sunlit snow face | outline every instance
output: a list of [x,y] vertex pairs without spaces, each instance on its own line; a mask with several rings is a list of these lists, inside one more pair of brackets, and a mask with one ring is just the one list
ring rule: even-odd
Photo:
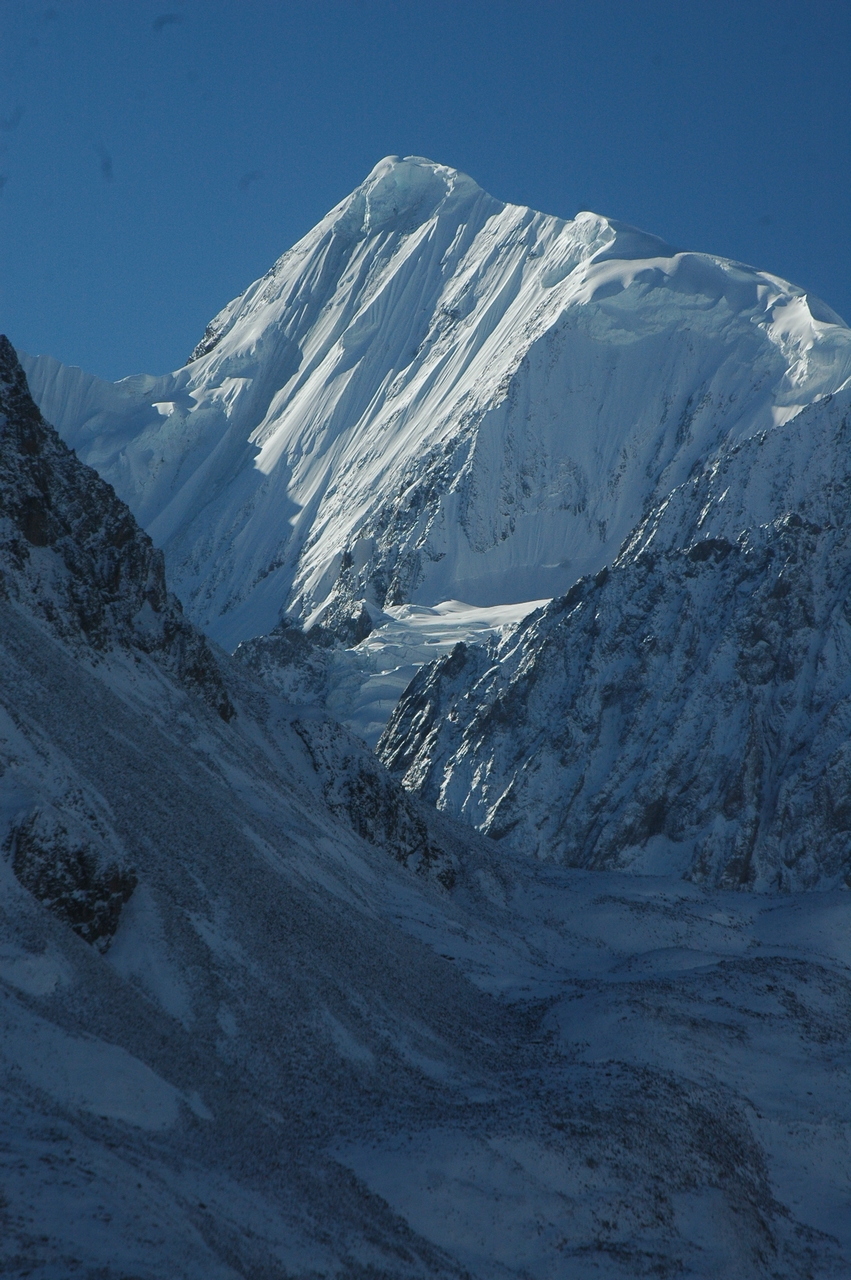
[[278,263],[212,322],[198,359],[172,376],[117,384],[85,383],[81,413],[62,388],[71,375],[45,371],[44,392],[69,439],[117,485],[166,552],[174,582],[195,617],[228,647],[273,626],[283,610],[312,618],[341,598],[359,598],[377,609],[407,601],[429,607],[454,598],[482,607],[547,597],[611,560],[651,499],[660,500],[723,440],[738,441],[788,421],[803,406],[841,386],[851,374],[851,337],[824,312],[816,320],[803,293],[777,279],[716,257],[675,251],[656,238],[589,212],[567,222],[493,200],[462,174],[424,159],[390,157]]

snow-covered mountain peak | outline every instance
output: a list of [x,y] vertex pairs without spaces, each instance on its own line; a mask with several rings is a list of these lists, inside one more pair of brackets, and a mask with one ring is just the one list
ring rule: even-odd
[[261,337],[270,324],[277,325],[282,318],[282,310],[295,301],[305,304],[319,300],[321,305],[353,284],[359,289],[377,261],[394,260],[401,240],[420,235],[432,238],[439,222],[447,247],[460,227],[475,217],[472,206],[479,206],[478,221],[505,208],[464,173],[423,158],[390,156],[379,162],[363,182],[274,264],[272,269],[215,317],[190,357],[190,364],[220,347],[211,369],[221,369],[228,356],[257,354],[265,348]]
[[113,484],[165,551],[171,576],[195,620],[227,647],[272,630],[284,613],[310,619],[410,603],[431,607],[453,598],[482,608],[551,596],[610,562],[645,513],[719,451],[783,423],[851,378],[851,332],[832,312],[779,278],[712,255],[680,251],[651,235],[588,211],[568,221],[494,199],[462,173],[418,157],[387,158],[283,258],[212,321],[188,365],[171,375],[107,385],[42,359],[24,361],[37,398],[66,439]]

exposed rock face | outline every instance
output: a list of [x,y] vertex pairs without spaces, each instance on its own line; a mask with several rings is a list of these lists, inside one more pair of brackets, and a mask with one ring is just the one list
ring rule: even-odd
[[328,667],[335,638],[318,626],[306,632],[291,619],[285,617],[270,633],[244,641],[237,646],[233,656],[242,665],[289,700],[297,704],[315,705],[322,702],[328,688]]
[[374,755],[333,722],[322,719],[295,721],[294,726],[307,747],[312,764],[321,781],[325,800],[331,812],[343,817],[360,837],[389,852],[395,859],[420,875],[436,879],[444,888],[451,889],[456,881],[457,859],[450,850],[454,841],[438,840],[429,826],[427,810],[401,788]]
[[[33,618],[79,662],[110,671],[124,688],[128,661],[150,658],[165,676],[204,701],[196,724],[191,707],[181,712],[197,732],[208,733],[207,706],[228,724],[235,710],[218,663],[206,638],[183,616],[179,601],[166,588],[163,557],[110,487],[74,455],[42,417],[29,394],[25,377],[8,340],[0,337],[0,599],[7,614],[2,621],[16,633]],[[73,754],[57,762],[51,777],[28,769],[0,731],[0,828],[0,843],[19,882],[89,943],[106,951],[137,881],[136,854],[113,828],[109,805],[78,776]],[[341,824],[416,871],[450,887],[454,879],[452,845],[429,830],[440,822],[406,793],[372,754],[343,730],[318,715],[311,723],[284,724],[304,767],[305,748],[315,789]],[[240,668],[265,675],[271,649],[278,689],[293,701],[310,702],[340,644],[366,634],[370,617],[364,610],[306,634],[294,625],[281,624],[274,634],[245,646]],[[274,738],[262,699],[250,688],[242,690],[257,714],[248,732]],[[9,735],[30,733],[8,689],[0,710],[13,717]],[[50,758],[51,742],[38,743],[36,758]],[[232,687],[246,683],[240,669],[231,668]],[[142,808],[156,800],[153,782],[151,795],[137,797]]]
[[[724,887],[788,888],[851,880],[851,513],[847,455],[851,418],[847,394],[789,424],[769,443],[758,440],[706,468],[642,523],[611,568],[581,581],[491,649],[462,648],[419,672],[401,701],[379,746],[379,754],[409,789],[513,848],[580,866],[674,872]],[[751,530],[736,530],[744,487],[774,484],[777,506],[785,505],[779,458],[792,435],[809,435],[810,464],[794,477],[795,509]]]
[[[126,856],[113,832],[106,834],[91,808],[79,793],[75,796],[66,796],[61,810],[51,805],[35,808],[8,834],[5,850],[11,854],[13,870],[20,883],[86,941],[105,952],[117,929],[123,905],[129,900],[137,883],[136,871],[126,865]],[[77,816],[75,808],[82,810]]]
[[362,607],[322,625],[315,625],[306,631],[293,620],[285,616],[268,634],[254,637],[239,643],[232,657],[287,700],[297,704],[322,705],[341,670],[345,671],[350,665],[342,651],[343,647],[356,645],[371,632],[372,624],[368,609]]
[[96,655],[117,644],[150,654],[228,720],[234,712],[208,642],[183,616],[179,600],[167,591],[163,557],[113,490],[92,469],[80,462],[43,418],[29,393],[26,378],[8,339],[0,335],[0,591],[15,598],[25,596],[32,607],[64,641],[85,646]]
[[[97,665],[114,649],[148,656],[227,721],[235,712],[207,640],[184,618],[179,601],[167,591],[163,557],[110,486],[73,454],[44,419],[29,394],[26,379],[8,340],[0,335],[0,598],[39,620],[77,656]],[[90,943],[105,951],[118,925],[121,910],[137,882],[131,859],[98,801],[65,777],[56,794],[36,794],[17,812],[4,837],[4,849],[21,884]],[[11,753],[0,772],[15,771],[20,762]]]

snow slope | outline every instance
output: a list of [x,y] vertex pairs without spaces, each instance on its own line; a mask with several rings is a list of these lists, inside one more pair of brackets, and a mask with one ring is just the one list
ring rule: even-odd
[[[851,971],[845,891],[783,896],[715,893],[677,880],[574,871],[502,856],[498,846],[415,805],[362,746],[316,711],[283,703],[192,630],[165,589],[155,550],[111,490],[67,452],[34,409],[7,344],[0,344],[0,1002],[0,1271],[12,1277],[174,1280],[318,1279],[554,1280],[558,1277],[841,1278],[851,1267],[848,1197]],[[118,893],[95,938],[79,911]],[[204,652],[204,679],[182,655]]]
[[[844,578],[847,452],[842,426],[851,384],[851,331],[817,301],[773,276],[705,254],[681,253],[638,231],[585,212],[569,223],[492,200],[465,176],[424,159],[383,160],[360,188],[213,321],[189,364],[175,374],[106,386],[44,358],[28,361],[38,393],[82,455],[111,480],[162,545],[190,614],[280,692],[325,706],[370,743],[429,649],[421,644],[423,618],[446,618],[438,650],[475,639],[476,621],[615,569],[599,598],[582,586],[577,610],[556,603],[541,620],[477,654],[463,673],[427,672],[400,709],[381,751],[408,787],[524,852],[590,865],[676,870],[726,883],[810,885],[848,875]],[[295,656],[287,615],[325,628]],[[359,640],[352,653],[324,643],[335,635]],[[736,553],[706,552],[713,538]]]
[[[38,403],[79,455],[110,481],[165,552],[171,580],[193,620],[226,647],[271,630],[286,611],[302,619],[345,618],[364,600],[373,608],[458,600],[489,607],[555,595],[611,560],[641,517],[708,457],[783,423],[851,378],[851,332],[822,303],[774,276],[709,255],[679,252],[651,236],[588,212],[567,221],[494,200],[465,175],[424,159],[391,157],[379,163],[363,184],[212,322],[189,363],[175,373],[106,384],[45,357],[23,359]],[[754,508],[748,524],[777,514]]]

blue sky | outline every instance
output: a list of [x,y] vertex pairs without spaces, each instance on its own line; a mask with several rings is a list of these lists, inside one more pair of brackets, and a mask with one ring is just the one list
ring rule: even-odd
[[588,208],[641,226],[678,245],[745,260],[809,288],[851,321],[851,4],[799,1],[653,0],[278,0],[155,0],[0,0],[0,326],[16,345],[115,378],[139,371],[158,373],[181,365],[209,320],[388,154],[419,154],[464,169],[495,196],[565,216]]

